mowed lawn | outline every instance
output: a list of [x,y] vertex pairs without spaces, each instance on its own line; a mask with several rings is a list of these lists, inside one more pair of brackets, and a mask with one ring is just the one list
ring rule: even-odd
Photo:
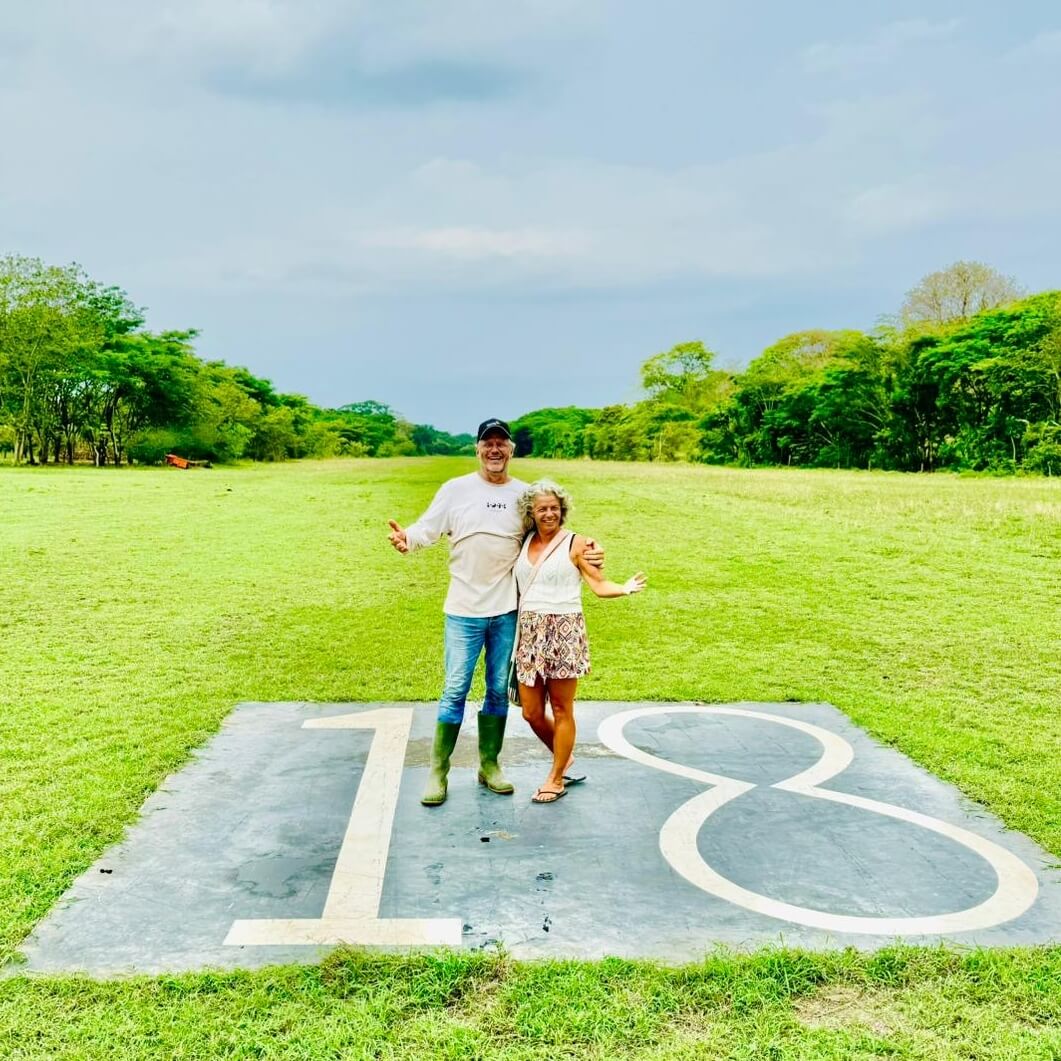
[[[475,467],[468,459],[311,462],[202,471],[0,468],[0,961],[7,959],[68,885],[134,819],[145,796],[212,734],[239,700],[430,700],[440,686],[445,547],[402,559],[386,545],[386,518],[412,522],[444,479]],[[646,570],[651,588],[631,601],[587,603],[596,672],[582,684],[582,697],[619,700],[828,701],[1061,856],[1061,482],[1039,479],[994,479],[562,462],[515,462],[520,478],[548,475],[570,487],[577,503],[572,526],[602,539],[614,578]],[[0,1056],[7,1057],[766,1057],[1061,1057],[1061,948],[985,954],[895,950],[878,955],[719,955],[680,970],[623,962],[522,965],[480,956],[381,958],[341,952],[322,967],[116,982],[12,978],[0,983]]]

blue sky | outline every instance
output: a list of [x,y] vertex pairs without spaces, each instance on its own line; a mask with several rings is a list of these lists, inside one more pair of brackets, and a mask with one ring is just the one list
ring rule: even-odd
[[7,14],[0,44],[0,250],[81,263],[98,279],[124,286],[157,328],[198,326],[200,354],[242,365],[326,406],[375,397],[419,422],[465,431],[487,415],[512,416],[546,404],[598,405],[635,398],[639,362],[676,342],[702,338],[727,366],[741,366],[774,338],[807,327],[872,327],[922,275],[961,257],[985,260],[1033,290],[1059,286],[1061,219],[1061,8],[1046,2],[741,3],[486,2],[191,0],[178,4],[107,0],[81,5],[39,0]]

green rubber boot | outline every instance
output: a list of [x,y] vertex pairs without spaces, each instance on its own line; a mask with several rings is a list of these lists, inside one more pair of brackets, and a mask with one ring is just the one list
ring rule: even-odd
[[437,722],[432,750],[428,781],[420,803],[426,806],[438,806],[445,802],[447,796],[450,761],[460,730],[460,724]]
[[478,730],[480,765],[478,781],[496,794],[513,794],[514,786],[503,776],[498,760],[504,737],[507,715],[497,715],[480,713],[478,715]]

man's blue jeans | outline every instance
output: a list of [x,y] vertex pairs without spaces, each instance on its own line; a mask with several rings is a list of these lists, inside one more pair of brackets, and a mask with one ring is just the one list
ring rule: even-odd
[[474,671],[480,655],[485,649],[486,693],[482,708],[483,714],[508,715],[507,687],[508,670],[516,631],[517,611],[485,618],[445,615],[444,645],[445,684],[439,705],[438,721],[457,724],[462,722],[466,699],[471,686]]

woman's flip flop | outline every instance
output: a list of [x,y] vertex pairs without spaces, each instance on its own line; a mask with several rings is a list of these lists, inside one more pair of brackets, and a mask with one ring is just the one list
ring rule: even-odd
[[[586,775],[568,775],[565,771],[563,778],[565,785],[574,785],[582,783],[586,780]],[[573,754],[567,764],[564,771],[569,770],[573,767],[575,760]]]
[[552,803],[565,796],[567,792],[566,788],[562,789],[558,792],[541,788],[539,788],[531,798],[531,802],[539,804],[547,804]]

